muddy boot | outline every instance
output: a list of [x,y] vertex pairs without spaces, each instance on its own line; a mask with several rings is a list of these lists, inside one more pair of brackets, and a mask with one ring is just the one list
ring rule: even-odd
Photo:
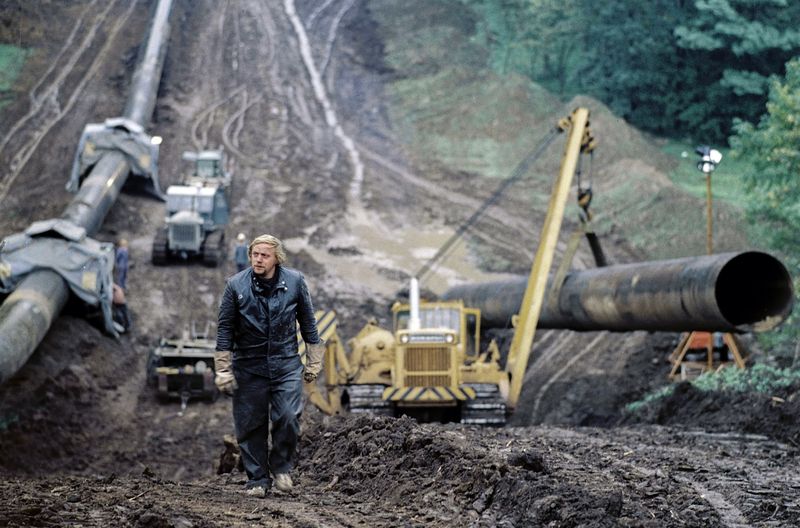
[[292,490],[293,484],[291,477],[288,473],[279,473],[274,476],[274,483],[276,488],[280,491],[286,492]]
[[245,485],[244,491],[248,495],[258,497],[265,497],[269,491],[269,487],[268,482],[264,479],[259,480],[254,480],[248,481]]

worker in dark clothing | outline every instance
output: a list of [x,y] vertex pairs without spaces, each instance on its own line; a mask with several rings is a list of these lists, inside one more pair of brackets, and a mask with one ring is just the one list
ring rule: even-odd
[[115,265],[114,269],[115,273],[115,283],[119,285],[123,290],[127,290],[127,284],[126,286],[128,268],[129,266],[129,256],[128,243],[126,239],[123,238],[119,240],[115,255]]
[[248,246],[246,242],[246,238],[244,233],[238,233],[236,240],[236,244],[234,250],[234,261],[238,273],[248,267],[249,263],[249,255]]
[[[249,244],[248,250],[251,266],[228,279],[220,302],[215,359],[215,382],[222,392],[233,396],[233,416],[236,435],[248,480],[244,488],[249,495],[265,496],[274,482],[278,490],[287,491],[292,488],[291,473],[300,429],[299,421],[302,410],[302,382],[314,382],[321,371],[324,346],[319,337],[312,303],[303,275],[297,271],[283,266],[286,257],[281,241],[271,235],[260,235]],[[308,350],[305,369],[298,354],[297,323]],[[271,421],[271,450],[267,445]]]

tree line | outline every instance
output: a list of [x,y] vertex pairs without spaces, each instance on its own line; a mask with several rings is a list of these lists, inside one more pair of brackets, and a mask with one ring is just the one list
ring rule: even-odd
[[732,132],[735,117],[755,124],[763,113],[771,77],[784,75],[786,62],[800,54],[800,2],[789,0],[619,0],[609,2],[597,2],[590,0],[460,0],[476,15],[479,36],[490,50],[492,67],[503,74],[513,71],[527,76],[566,98],[578,93],[592,96],[604,102],[618,115],[639,128],[663,136],[683,138],[694,137],[718,145],[724,143]]

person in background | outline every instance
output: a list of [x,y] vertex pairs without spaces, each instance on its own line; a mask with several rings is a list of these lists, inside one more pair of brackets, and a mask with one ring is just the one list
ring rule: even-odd
[[245,241],[246,237],[244,233],[238,233],[236,240],[236,245],[234,251],[234,261],[238,272],[242,271],[249,266],[248,246]]
[[[274,483],[279,491],[290,491],[293,485],[291,477],[300,430],[300,418],[303,407],[303,382],[314,383],[322,368],[324,345],[319,336],[311,298],[303,274],[284,266],[286,255],[281,241],[272,235],[260,235],[249,244],[248,250],[251,266],[227,279],[219,309],[216,349],[214,356],[215,382],[220,391],[233,397],[233,417],[236,436],[248,481],[245,485],[246,494],[264,497]],[[298,352],[297,326],[307,346],[307,361],[304,368]],[[271,430],[271,450],[267,439]]]
[[128,242],[125,238],[121,238],[118,243],[115,254],[115,266],[114,270],[115,276],[115,283],[124,290],[127,290],[127,275],[129,264],[129,259]]

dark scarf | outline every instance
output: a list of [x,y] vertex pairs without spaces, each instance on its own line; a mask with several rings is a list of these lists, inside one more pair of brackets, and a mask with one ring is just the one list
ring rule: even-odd
[[267,297],[272,293],[277,283],[279,275],[279,271],[277,267],[271,279],[269,279],[253,274],[253,287],[256,294]]

